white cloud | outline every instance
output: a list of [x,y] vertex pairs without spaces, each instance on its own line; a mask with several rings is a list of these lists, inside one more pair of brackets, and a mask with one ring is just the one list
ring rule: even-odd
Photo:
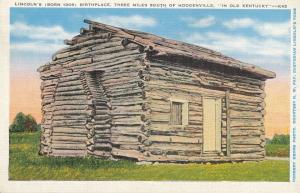
[[115,26],[132,29],[138,29],[144,27],[152,27],[156,25],[157,23],[156,19],[151,17],[147,17],[139,15],[122,16],[110,15],[105,15],[107,16],[102,16],[94,18],[92,19],[94,20],[103,23]]
[[10,45],[10,49],[14,52],[23,52],[30,53],[38,55],[39,54],[52,54],[56,51],[66,46],[62,43],[51,43],[40,41],[35,41],[33,42],[23,42],[13,43]]
[[60,26],[57,25],[53,26],[39,26],[29,25],[25,23],[17,22],[10,25],[10,32],[12,36],[19,37],[23,37],[28,38],[34,40],[48,40],[57,41],[71,38],[76,35],[75,33],[71,33],[66,31]]
[[253,55],[275,57],[280,57],[289,56],[289,45],[288,41],[281,41],[270,38],[264,39],[257,38],[238,35],[221,33],[211,32],[201,34],[199,33],[194,33],[186,36],[184,40],[189,42],[195,44],[213,49],[213,50],[217,50],[221,52],[232,53],[240,53]]
[[243,28],[250,27],[255,24],[255,21],[249,18],[244,18],[238,19],[236,18],[225,22],[223,22],[223,25],[228,28],[231,29]]
[[290,33],[290,23],[288,20],[287,22],[279,23],[261,23],[255,26],[255,30],[261,35],[266,36],[288,36]]
[[38,57],[41,55],[49,55],[49,58],[55,52],[65,46],[63,42],[64,39],[70,39],[77,34],[76,33],[68,32],[62,27],[58,25],[50,26],[31,25],[24,23],[20,22],[16,22],[10,25],[10,33],[12,37],[22,38],[21,39],[13,40],[10,45],[11,52],[13,53],[15,57],[20,56],[25,54],[25,53],[34,57]]
[[251,28],[255,31],[262,36],[270,36],[274,37],[287,36],[290,34],[290,23],[289,21],[281,22],[263,22],[249,18],[234,18],[234,19],[227,21],[223,22],[224,26],[231,30],[243,28]]
[[[200,33],[185,34],[182,39],[190,43],[209,48],[223,53],[230,56],[237,57],[245,62],[254,62],[254,64],[262,64],[262,62],[266,62],[269,65],[288,65],[287,60],[290,54],[290,46],[288,40],[278,40],[273,38],[269,38],[249,37],[240,35],[210,32]],[[259,63],[256,61],[262,61]],[[278,63],[282,61],[284,63]]]
[[188,17],[180,18],[184,21],[187,22],[188,26],[198,28],[205,28],[210,26],[214,24],[215,24],[216,20],[215,17],[211,16],[210,16],[203,18],[198,18]]

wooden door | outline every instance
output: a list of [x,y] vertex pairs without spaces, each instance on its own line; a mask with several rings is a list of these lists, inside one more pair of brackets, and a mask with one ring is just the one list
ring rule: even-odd
[[221,99],[209,98],[203,98],[203,152],[220,152],[221,150]]

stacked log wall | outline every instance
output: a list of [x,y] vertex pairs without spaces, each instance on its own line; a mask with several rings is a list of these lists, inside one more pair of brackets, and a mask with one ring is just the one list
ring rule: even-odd
[[[146,63],[150,70],[142,72],[149,78],[146,89],[147,105],[150,112],[149,116],[150,124],[147,129],[151,136],[147,138],[147,144],[144,149],[148,152],[147,160],[151,161],[215,161],[246,160],[259,160],[264,158],[264,146],[265,142],[263,121],[264,113],[264,81],[237,74],[227,74],[222,72],[202,69],[192,66],[169,62],[162,60],[153,60]],[[202,98],[208,96],[222,99],[221,148],[221,153],[217,154],[205,154],[202,152],[203,130],[203,119]],[[172,126],[170,123],[170,98],[184,99],[188,101],[188,125],[184,126]],[[226,136],[229,128],[230,136]]]
[[52,126],[53,114],[53,110],[52,106],[54,102],[55,94],[58,83],[59,78],[58,77],[54,77],[46,76],[41,75],[42,81],[40,89],[41,89],[42,109],[42,114],[43,116],[41,122],[41,133],[42,131],[40,142],[40,149],[39,153],[44,155],[48,155],[51,154],[52,150],[51,151],[52,135],[53,131]]
[[[52,113],[44,112],[44,118],[48,118],[49,122],[42,123],[42,128],[48,128],[42,133],[44,141],[50,141],[40,151],[47,152],[48,147],[52,150],[50,155],[65,156],[85,156],[88,154],[103,157],[103,154],[95,152],[101,149],[104,141],[110,138],[107,143],[113,156],[118,157],[125,157],[139,159],[143,156],[141,148],[144,133],[140,131],[145,125],[143,108],[145,101],[145,95],[143,89],[144,81],[140,74],[140,70],[144,68],[142,61],[146,54],[141,52],[140,46],[132,43],[127,43],[126,45],[122,42],[123,38],[113,36],[106,32],[95,31],[75,37],[73,40],[67,42],[70,46],[63,49],[53,55],[53,61],[43,66],[39,69],[44,85],[51,77],[55,77],[55,89],[42,90],[42,95],[46,95],[49,91],[49,97],[43,97],[42,108],[53,109]],[[92,93],[95,88],[91,87],[90,81],[86,74],[94,71],[104,71],[103,76],[101,78],[101,85],[108,99],[107,104],[110,118],[108,124],[103,123],[102,115],[97,115],[101,110],[96,109],[95,103],[98,99],[95,98]],[[97,134],[97,125],[107,125],[109,129],[107,138],[103,139],[100,134]]]

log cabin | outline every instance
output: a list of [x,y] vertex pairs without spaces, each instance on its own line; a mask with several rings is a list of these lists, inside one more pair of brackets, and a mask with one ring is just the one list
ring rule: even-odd
[[264,125],[265,107],[265,80],[276,77],[275,73],[251,64],[245,63],[212,50],[178,41],[163,38],[152,34],[120,28],[88,20],[83,20],[89,27],[80,29],[80,34],[63,42],[68,46],[53,54],[52,61],[39,67],[41,82],[42,111],[43,117],[41,125],[42,131],[40,143],[40,154],[50,156],[92,156],[108,159],[129,159],[141,162],[216,162],[257,161],[263,160],[265,156],[265,129]]

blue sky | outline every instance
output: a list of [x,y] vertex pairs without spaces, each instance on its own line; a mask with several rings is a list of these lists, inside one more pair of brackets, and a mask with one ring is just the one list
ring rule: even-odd
[[86,26],[83,22],[84,17],[85,18],[117,26],[153,33],[164,37],[187,42],[216,50],[245,62],[252,63],[276,72],[278,76],[282,78],[287,77],[289,73],[290,53],[290,10],[251,10],[199,9],[104,9],[100,8],[96,9],[36,8],[11,8],[10,28],[11,52],[11,68],[13,72],[26,71],[36,71],[37,67],[50,60],[52,54],[60,48],[64,47],[63,40],[70,38],[79,33],[79,29]]

